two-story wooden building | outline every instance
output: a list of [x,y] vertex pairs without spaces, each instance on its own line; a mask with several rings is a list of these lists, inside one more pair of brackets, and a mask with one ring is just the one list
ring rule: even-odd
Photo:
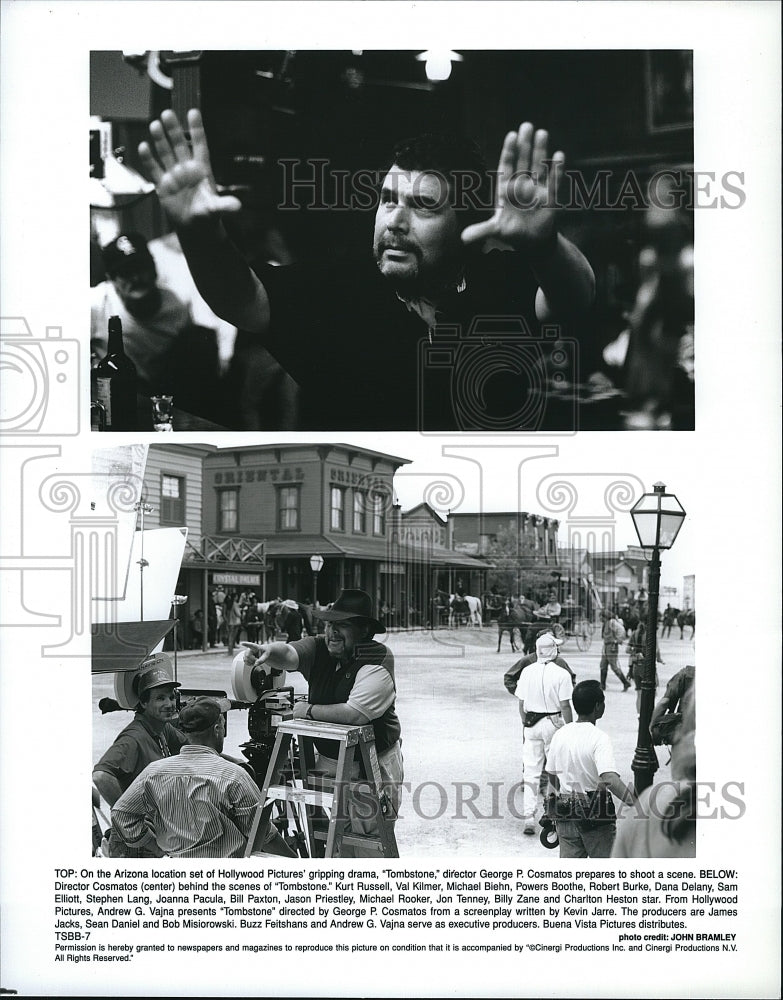
[[[197,610],[207,608],[207,596],[219,583],[225,590],[253,591],[261,602],[279,597],[323,604],[333,601],[343,587],[366,589],[390,625],[425,625],[431,619],[432,599],[437,589],[454,590],[455,580],[465,578],[467,592],[482,593],[487,563],[448,548],[443,520],[430,511],[440,524],[436,534],[421,530],[415,535],[403,530],[403,515],[394,498],[393,475],[408,459],[344,444],[297,444],[255,445],[226,448],[155,444],[150,448],[145,479],[145,499],[154,507],[146,525],[182,523],[188,527],[188,540],[176,591],[189,599],[180,616],[185,623]],[[324,563],[316,575],[311,569],[312,556],[320,556]]]

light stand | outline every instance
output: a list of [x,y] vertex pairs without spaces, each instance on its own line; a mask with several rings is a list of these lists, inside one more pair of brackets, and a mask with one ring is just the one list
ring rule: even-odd
[[658,607],[661,563],[660,550],[672,547],[686,515],[675,495],[666,493],[665,484],[658,482],[653,485],[653,493],[644,494],[630,511],[641,547],[652,551],[649,573],[647,630],[645,640],[645,652],[642,675],[639,723],[636,749],[632,765],[635,777],[635,790],[637,795],[652,784],[658,764],[649,728],[654,706]]
[[174,595],[171,602],[173,607],[174,619],[173,637],[174,647],[174,681],[177,682],[177,661],[178,639],[178,608],[187,602],[187,596],[179,595]]
[[154,510],[153,506],[142,501],[138,501],[134,506],[134,510],[140,515],[140,530],[141,534],[140,543],[140,558],[137,562],[140,568],[140,621],[144,621],[144,598],[143,581],[144,569],[150,564],[144,558],[144,513],[150,513]]

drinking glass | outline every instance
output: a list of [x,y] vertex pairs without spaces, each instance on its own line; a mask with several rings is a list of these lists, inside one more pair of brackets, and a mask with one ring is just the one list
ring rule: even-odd
[[153,424],[155,432],[171,432],[173,429],[173,395],[156,395],[151,397]]

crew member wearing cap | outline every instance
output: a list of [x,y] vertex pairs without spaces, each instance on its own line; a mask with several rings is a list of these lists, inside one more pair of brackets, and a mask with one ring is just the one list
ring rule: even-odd
[[194,324],[190,308],[170,289],[158,283],[158,274],[155,262],[146,241],[140,234],[129,232],[120,235],[101,251],[107,279],[91,289],[91,352],[100,359],[106,355],[109,316],[119,316],[122,322],[124,351],[136,365],[139,381],[139,391],[149,393],[171,390],[172,372],[168,370],[171,353],[180,336]]
[[[294,706],[294,716],[322,722],[361,726],[373,724],[376,750],[390,818],[397,818],[403,774],[399,721],[395,709],[396,693],[393,655],[387,647],[373,639],[373,635],[385,631],[384,626],[373,616],[370,595],[360,590],[346,589],[329,609],[313,609],[313,616],[325,621],[325,634],[301,639],[291,643],[275,642],[264,645],[247,644],[246,663],[254,665],[254,671],[300,671],[309,682],[308,703],[300,702]],[[355,833],[371,835],[377,831],[377,820],[367,817],[366,791],[359,788],[355,800],[349,796],[350,829]],[[333,776],[336,772],[338,750],[335,741],[317,739],[318,767]],[[375,856],[363,853],[361,848],[344,847],[342,856]],[[358,762],[351,778],[360,777]]]
[[[120,732],[112,744],[95,765],[92,777],[93,783],[107,803],[112,807],[133,781],[152,762],[178,754],[186,739],[172,724],[177,711],[175,689],[180,686],[173,678],[170,659],[166,653],[160,653],[145,661],[135,684],[138,700],[133,721]],[[158,856],[142,853],[137,856]]]
[[532,836],[535,832],[534,821],[539,795],[539,785],[550,742],[556,730],[572,720],[570,699],[573,688],[570,673],[554,663],[559,646],[553,634],[544,632],[536,641],[536,661],[521,672],[515,691],[523,724],[523,811],[524,833]]
[[178,754],[186,739],[172,724],[177,712],[175,689],[181,685],[174,681],[169,655],[161,652],[143,663],[135,686],[138,700],[133,721],[122,730],[94,767],[93,782],[111,807],[138,775],[153,761]]
[[[508,669],[504,675],[504,685],[511,695],[515,695],[517,683],[522,672],[525,668],[537,662],[538,658],[535,652],[524,656]],[[552,660],[556,665],[566,670],[571,677],[572,682],[576,684],[576,675],[566,660],[559,654]],[[554,636],[550,629],[545,629],[540,634],[548,633],[552,635],[556,646],[561,646],[564,640]]]
[[[112,809],[113,844],[119,847],[111,856],[128,856],[128,851],[147,850],[151,855],[193,858],[226,858],[243,856],[256,812],[262,805],[259,789],[243,768],[221,756],[226,731],[224,714],[231,706],[227,700],[202,697],[187,704],[180,713],[179,724],[188,739],[178,755],[153,762],[139,775]],[[261,836],[256,838],[258,849],[266,853],[295,857],[270,822]]]

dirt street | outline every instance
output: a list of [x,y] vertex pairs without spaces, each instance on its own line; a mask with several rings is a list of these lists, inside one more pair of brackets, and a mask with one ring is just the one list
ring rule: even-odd
[[[521,818],[521,753],[522,731],[517,700],[505,691],[502,675],[517,659],[504,635],[502,652],[497,652],[497,628],[399,632],[381,638],[394,650],[398,709],[402,727],[406,788],[396,832],[401,857],[558,857],[533,837],[523,835]],[[636,744],[637,723],[635,691],[623,692],[619,680],[609,671],[606,714],[599,724],[611,736],[621,777],[632,784],[631,765]],[[183,686],[224,690],[231,698],[231,658],[224,647],[206,653],[189,651],[178,653],[178,677]],[[130,719],[129,711],[102,715],[97,704],[102,697],[114,697],[114,675],[93,676],[93,749],[95,761]],[[660,696],[668,679],[686,663],[694,663],[694,641],[680,638],[676,627],[672,638],[659,641],[664,664],[658,666]],[[561,649],[579,680],[598,678],[601,643],[594,637],[590,651],[580,652],[572,638]],[[230,712],[225,751],[241,756],[239,745],[248,739],[246,711]],[[656,748],[660,764],[655,781],[669,779],[668,749]],[[303,676],[289,673],[288,682],[304,695],[307,689]],[[626,672],[628,655],[622,650],[619,663]]]

